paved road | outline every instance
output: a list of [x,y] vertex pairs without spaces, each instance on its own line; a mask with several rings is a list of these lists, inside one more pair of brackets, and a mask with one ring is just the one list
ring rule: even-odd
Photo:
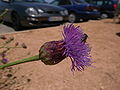
[[2,24],[0,24],[0,34],[12,32],[14,32],[16,31],[12,28]]

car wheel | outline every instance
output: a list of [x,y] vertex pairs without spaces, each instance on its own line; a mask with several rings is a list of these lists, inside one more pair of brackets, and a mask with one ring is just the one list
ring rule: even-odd
[[71,13],[70,15],[69,13],[68,20],[71,24],[72,23],[80,21],[79,20],[74,13]]
[[21,29],[20,20],[20,19],[17,13],[13,13],[12,17],[12,21],[13,27],[15,30],[20,30]]
[[102,19],[104,19],[108,18],[108,14],[104,13],[102,13],[101,16]]

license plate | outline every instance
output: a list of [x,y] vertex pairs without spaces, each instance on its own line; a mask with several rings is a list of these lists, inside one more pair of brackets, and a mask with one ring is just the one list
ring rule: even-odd
[[95,11],[99,11],[96,9],[92,10]]
[[48,21],[63,21],[63,17],[57,16],[55,17],[49,17]]

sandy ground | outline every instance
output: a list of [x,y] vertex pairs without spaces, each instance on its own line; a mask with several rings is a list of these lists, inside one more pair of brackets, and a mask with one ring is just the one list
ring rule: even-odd
[[[108,19],[107,20],[89,21],[90,22],[78,23],[74,25],[80,25],[84,32],[88,34],[89,38],[88,37],[88,42],[92,48],[91,55],[92,55],[92,59],[94,63],[92,65],[95,67],[89,67],[84,70],[86,71],[80,72],[74,72],[74,74],[70,71],[71,66],[71,62],[69,58],[68,58],[64,60],[58,64],[53,66],[49,66],[45,65],[40,61],[27,63],[15,66],[14,65],[15,68],[20,67],[20,69],[16,72],[16,76],[18,76],[25,75],[31,79],[31,80],[29,84],[25,84],[23,89],[19,89],[22,90],[120,90],[120,37],[117,36],[116,33],[120,32],[120,24],[114,24],[112,20]],[[61,33],[63,25],[60,26],[52,27],[51,28],[37,29],[29,31],[25,31],[17,33],[10,34],[6,34],[7,37],[12,36],[15,38],[15,42],[17,41],[21,43],[23,42],[29,47],[25,50],[21,49],[16,49],[9,53],[8,58],[10,58],[10,62],[15,60],[20,59],[34,55],[38,54],[38,51],[40,47],[44,42],[56,40],[60,40],[62,37]]]

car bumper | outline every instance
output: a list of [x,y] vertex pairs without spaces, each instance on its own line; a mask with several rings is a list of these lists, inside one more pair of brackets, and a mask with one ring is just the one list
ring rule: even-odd
[[86,12],[84,13],[79,13],[78,16],[79,17],[82,19],[95,19],[100,18],[100,13],[98,12]]
[[110,18],[114,17],[115,11],[106,11],[106,13],[107,13],[109,18]]
[[[52,25],[60,23],[64,23],[64,22],[68,21],[68,17],[66,16],[51,16],[51,17],[55,17],[51,19],[50,17],[27,17],[22,18],[21,23],[22,26],[27,26],[25,27],[34,26],[41,26],[48,25]],[[59,19],[58,20],[58,18],[59,18]],[[61,18],[62,18],[62,19],[61,20]]]

